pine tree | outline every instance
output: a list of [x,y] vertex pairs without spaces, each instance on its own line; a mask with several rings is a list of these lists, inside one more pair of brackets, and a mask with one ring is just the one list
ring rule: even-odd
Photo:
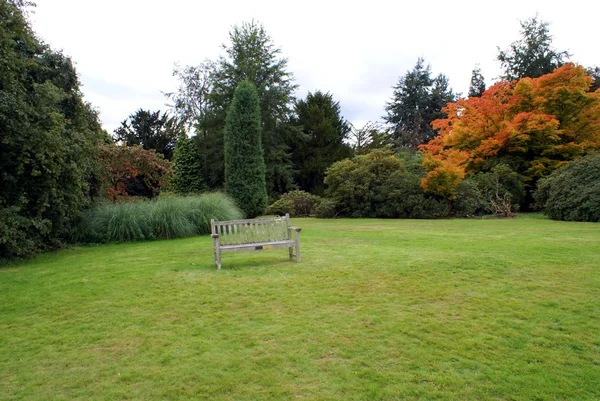
[[536,14],[536,16],[520,22],[521,28],[521,39],[513,42],[507,50],[502,50],[498,49],[498,58],[504,71],[502,78],[506,80],[514,80],[526,77],[535,78],[552,72],[557,68],[563,65],[570,55],[567,51],[562,51],[552,48],[552,37],[549,32],[549,23],[542,20]]
[[468,93],[468,97],[480,97],[486,89],[485,79],[484,78],[481,71],[481,69],[478,64],[473,70]]
[[225,184],[226,192],[235,200],[247,218],[253,218],[264,212],[268,202],[265,175],[265,165],[261,137],[261,124],[259,100],[255,86],[249,80],[243,80],[238,84],[231,104],[227,112],[224,142],[225,170]]
[[115,142],[122,142],[129,146],[140,145],[146,150],[153,150],[163,155],[167,160],[171,160],[173,155],[173,150],[177,141],[177,137],[183,132],[183,125],[174,117],[165,112],[161,114],[161,110],[154,112],[147,110],[140,109],[129,116],[128,120],[123,121],[120,126],[114,132]]
[[324,191],[324,183],[325,171],[333,162],[352,156],[352,148],[344,142],[348,137],[350,130],[349,124],[340,114],[340,107],[339,102],[335,102],[331,94],[317,91],[313,93],[308,93],[306,100],[298,101],[295,108],[297,116],[293,121],[303,132],[303,140],[292,146],[292,159],[294,163],[295,179],[300,188],[313,194],[322,195]]
[[437,134],[431,126],[431,122],[436,119],[445,117],[441,110],[447,103],[455,100],[455,95],[449,87],[448,80],[442,73],[435,78],[431,78],[431,67],[425,64],[424,58],[419,58],[415,67],[400,78],[399,82],[394,88],[393,99],[386,106],[387,115],[382,118],[392,127],[392,137],[397,146],[414,149],[419,145],[433,139]]

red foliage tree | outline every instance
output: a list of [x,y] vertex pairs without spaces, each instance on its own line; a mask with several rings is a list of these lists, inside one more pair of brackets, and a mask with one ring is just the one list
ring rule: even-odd
[[533,186],[539,178],[546,176],[569,161],[600,149],[600,91],[590,92],[592,78],[587,75],[583,67],[569,63],[548,74],[535,79],[527,78],[511,82],[500,82],[485,91],[481,97],[472,97],[448,104],[443,110],[449,117],[433,121],[432,126],[440,131],[440,135],[419,148],[427,154],[425,167],[430,172],[421,184],[426,191],[445,195],[448,200],[452,198],[452,187],[456,187],[456,180],[450,180],[448,188],[441,188],[439,183],[440,169],[452,170],[463,169],[466,175],[482,171],[489,171],[492,166],[499,163],[505,163],[527,179],[529,185]]
[[[106,190],[106,197],[114,201],[127,199],[132,196],[139,196],[154,197],[160,189],[166,187],[172,174],[172,163],[153,151],[145,150],[140,146],[128,146],[106,145],[101,147],[101,157],[105,173],[102,180],[103,186]],[[135,185],[143,187],[143,195],[131,189]]]

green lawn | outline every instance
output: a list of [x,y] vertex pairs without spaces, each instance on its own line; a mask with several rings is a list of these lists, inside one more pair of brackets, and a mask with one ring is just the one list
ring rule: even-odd
[[600,400],[600,224],[555,222],[532,216],[509,220],[329,220],[293,219],[294,225],[301,226],[302,263],[289,262],[286,249],[223,255],[223,271],[214,270],[210,237],[67,249],[0,269],[0,400],[289,400]]

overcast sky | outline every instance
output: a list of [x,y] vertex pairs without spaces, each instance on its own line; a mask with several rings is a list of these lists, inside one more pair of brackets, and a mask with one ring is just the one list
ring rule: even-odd
[[398,78],[412,68],[420,55],[431,65],[433,74],[446,73],[455,92],[467,93],[472,69],[479,62],[489,86],[500,73],[499,64],[495,59],[498,46],[504,49],[519,36],[519,22],[537,14],[549,23],[555,47],[573,54],[572,60],[585,66],[600,65],[600,53],[597,48],[598,32],[595,20],[600,10],[599,1],[459,1],[348,1],[306,0],[302,2],[270,1],[203,1],[181,0],[158,1],[138,0],[36,0],[37,6],[31,18],[34,29],[45,42],[71,56],[76,64],[86,99],[99,109],[103,125],[110,133],[136,109],[166,110],[166,100],[162,93],[174,90],[177,84],[172,74],[174,64],[195,65],[206,59],[216,59],[223,51],[220,44],[227,43],[229,31],[233,25],[254,19],[262,23],[289,62],[288,67],[299,87],[296,97],[304,97],[308,91],[329,91],[340,104],[343,116],[358,126],[369,120],[380,120]]

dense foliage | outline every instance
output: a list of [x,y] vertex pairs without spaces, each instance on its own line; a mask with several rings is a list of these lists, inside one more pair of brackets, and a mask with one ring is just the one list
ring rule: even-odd
[[201,169],[195,173],[199,175],[196,179],[190,177],[189,179],[203,182],[209,188],[219,188],[223,185],[224,175],[223,152],[223,143],[224,111],[215,109],[210,96],[214,89],[214,79],[215,63],[208,60],[198,65],[182,67],[176,64],[173,74],[179,81],[179,86],[176,91],[165,94],[173,102],[171,106],[173,111],[195,144],[197,158],[201,163]]
[[382,150],[340,161],[335,163],[328,169],[325,181],[328,186],[326,194],[335,203],[340,216],[353,217],[392,217],[415,218],[432,218],[444,216],[446,212],[446,206],[442,201],[432,196],[427,196],[420,186],[420,180],[425,174],[419,156],[395,155],[389,151]]
[[201,174],[204,182],[208,188],[221,188],[225,180],[224,151],[224,133],[226,122],[226,115],[233,99],[235,90],[240,81],[247,80],[255,85],[259,98],[263,148],[265,161],[267,190],[271,198],[275,198],[295,187],[293,181],[290,147],[302,133],[290,123],[293,101],[293,94],[297,87],[293,82],[293,76],[287,69],[287,59],[281,57],[281,50],[274,45],[273,41],[261,24],[252,21],[234,26],[229,33],[229,42],[222,46],[225,54],[215,61],[207,60],[196,66],[175,67],[173,74],[179,79],[180,85],[176,91],[166,94],[172,102],[173,111],[183,123],[197,145],[198,156],[202,162]]
[[488,171],[498,164],[506,164],[515,172],[524,177],[529,191],[534,188],[537,180],[548,175],[557,168],[568,162],[600,148],[600,92],[588,92],[592,80],[581,66],[567,64],[551,73],[535,79],[525,78],[512,83],[500,82],[489,89],[479,98],[462,99],[455,103],[449,103],[445,109],[449,117],[435,121],[432,126],[440,130],[440,135],[429,143],[421,147],[427,154],[425,161],[429,173],[422,186],[435,193],[444,192],[448,200],[455,196],[456,186],[465,175]]
[[326,170],[332,163],[351,156],[352,152],[351,147],[345,143],[350,131],[349,123],[340,114],[340,107],[339,102],[335,102],[331,94],[318,91],[314,93],[309,92],[305,100],[298,101],[295,107],[296,117],[292,120],[301,130],[303,135],[292,148],[292,157],[295,181],[301,189],[316,194],[321,194],[325,191],[323,182]]
[[116,142],[122,143],[128,146],[141,145],[144,150],[153,150],[163,155],[166,159],[171,160],[177,139],[182,134],[182,127],[180,123],[177,119],[159,111],[154,112],[147,110],[140,109],[129,116],[129,119],[122,122],[120,127],[114,131],[114,137]]
[[[70,237],[72,227],[92,198],[97,195],[95,184],[97,146],[106,136],[101,130],[96,111],[82,100],[79,81],[71,60],[38,40],[23,15],[22,8],[9,1],[0,1],[0,257],[25,256],[40,250],[59,246]],[[16,3],[24,7],[23,2]]]
[[551,175],[540,182],[536,195],[536,199],[544,208],[544,213],[554,220],[587,221],[600,222],[600,153],[595,153],[572,162],[556,171]]
[[549,32],[549,23],[542,20],[537,16],[520,22],[521,28],[521,38],[511,44],[507,50],[499,50],[497,58],[500,62],[503,70],[503,79],[510,81],[527,77],[536,78],[550,73],[559,67],[563,65],[570,56],[567,51],[560,51],[552,47],[552,37]]
[[523,200],[526,194],[525,189],[525,181],[524,177],[514,171],[508,166],[504,164],[498,164],[492,168],[489,172],[480,172],[470,176],[459,184],[456,190],[456,200],[450,206],[454,208],[452,211],[458,216],[475,216],[485,214],[494,214],[501,215],[505,217],[514,217],[515,213],[520,210],[520,204]]
[[[387,126],[372,121],[357,129],[342,117],[340,104],[328,93],[317,91],[298,101],[293,97],[296,87],[286,61],[262,25],[253,21],[233,27],[222,56],[216,61],[206,60],[197,66],[175,67],[174,74],[181,83],[176,91],[166,94],[173,104],[171,114],[139,109],[110,136],[101,129],[96,110],[83,100],[79,81],[71,59],[38,40],[23,14],[31,3],[23,0],[0,0],[0,257],[24,256],[68,242],[83,212],[103,197],[115,202],[138,196],[153,198],[171,181],[177,193],[192,193],[225,187],[249,218],[263,212],[268,200],[281,198],[269,207],[269,212],[291,211],[292,215],[388,217],[430,217],[495,213],[510,216],[533,201],[532,192],[541,179],[537,197],[553,218],[595,221],[594,197],[582,199],[588,192],[567,187],[567,182],[593,182],[592,160],[563,166],[600,149],[600,68],[564,64],[570,54],[553,48],[547,22],[535,17],[521,23],[521,38],[497,54],[505,78],[487,90],[481,68],[474,68],[468,98],[457,100],[443,73],[434,78],[423,58],[398,81],[383,118]],[[298,206],[308,199],[311,207]],[[115,147],[113,140],[128,146]],[[317,198],[325,192],[330,199]]]
[[181,194],[196,193],[200,193],[206,188],[203,180],[203,176],[201,172],[202,168],[202,162],[197,147],[197,142],[192,139],[182,136],[177,142],[173,157],[173,171],[174,175],[171,181],[172,187],[174,191]]
[[138,197],[153,198],[158,195],[161,189],[168,185],[172,170],[172,164],[161,155],[153,151],[145,150],[140,146],[128,146],[107,145],[100,147],[100,153],[102,168],[101,180],[103,189],[107,192],[103,195],[112,201],[124,200],[130,197]]
[[267,207],[266,214],[283,215],[288,214],[292,217],[307,217],[312,215],[314,210],[322,201],[320,197],[301,190],[293,190],[281,196],[282,197]]
[[137,241],[143,240],[175,238],[210,233],[210,219],[227,220],[241,218],[242,214],[231,199],[220,193],[212,193],[198,196],[176,197],[161,197],[154,201],[140,200],[125,202],[100,204],[86,212],[82,221],[77,228],[75,239],[81,242],[95,243]]
[[445,116],[441,109],[448,103],[455,100],[455,96],[450,88],[447,77],[441,73],[433,79],[430,65],[425,65],[424,58],[419,58],[414,68],[401,77],[398,83],[394,88],[393,98],[385,107],[387,114],[382,118],[392,127],[392,136],[397,146],[415,149],[419,145],[425,143],[437,136],[437,131],[431,127],[431,122]]
[[296,132],[289,125],[293,94],[297,87],[293,82],[293,75],[287,71],[287,59],[280,57],[281,50],[275,46],[272,40],[262,25],[252,21],[232,28],[229,35],[230,43],[223,46],[227,56],[222,56],[216,64],[213,76],[213,89],[210,95],[212,104],[217,112],[217,118],[224,122],[224,114],[232,102],[237,85],[243,80],[247,80],[255,86],[259,101],[262,136],[261,142],[264,153],[268,194],[273,197],[286,192],[292,188],[292,170],[288,147]]
[[259,100],[256,89],[250,81],[244,80],[239,83],[232,102],[227,114],[227,121],[225,133],[225,185],[226,191],[237,203],[247,218],[253,218],[264,212],[268,202],[265,179],[265,165],[262,146]]

